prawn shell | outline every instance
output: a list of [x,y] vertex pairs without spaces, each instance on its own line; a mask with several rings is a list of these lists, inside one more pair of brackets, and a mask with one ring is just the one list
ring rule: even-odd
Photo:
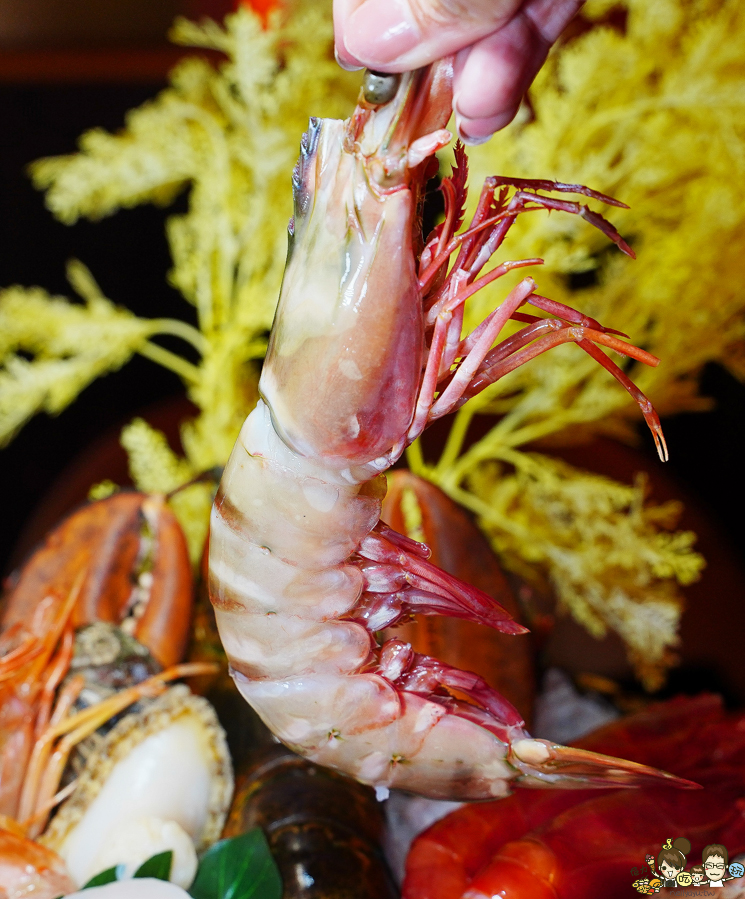
[[[264,681],[249,679],[236,672],[234,676],[237,688],[272,731],[282,733],[284,741],[294,749],[302,750],[304,754],[320,750],[343,756],[347,737],[356,736],[397,721],[401,713],[401,699],[394,687],[383,677],[373,674],[356,674],[340,677],[336,674],[321,674],[289,677],[282,681]],[[346,723],[343,735],[338,733],[337,726],[340,719]],[[334,761],[323,761],[333,766]]]
[[[368,533],[378,520],[385,487],[383,478],[360,484],[329,480],[327,472],[312,463],[302,464],[287,451],[275,456],[279,441],[268,441],[256,434],[253,421],[247,420],[231,455],[214,505],[233,529],[247,541],[266,548],[281,559],[302,567],[322,568],[341,563],[356,549],[362,536]],[[265,424],[271,427],[267,408],[261,403],[257,410]]]
[[[485,592],[499,602],[516,620],[520,621],[520,609],[497,559],[483,535],[464,510],[433,484],[405,470],[397,470],[388,475],[388,494],[383,502],[382,519],[399,533],[407,533],[407,523],[402,505],[413,496],[421,516],[421,531],[414,536],[432,549],[430,561],[447,572]],[[527,637],[505,635],[479,624],[463,619],[422,616],[387,633],[408,642],[416,652],[437,658],[455,667],[472,671],[480,675],[520,711],[526,721],[530,722],[535,692],[535,681],[532,640]]]
[[[233,668],[247,677],[274,681],[286,678],[290,672],[293,676],[316,674],[318,670],[344,675],[348,673],[350,667],[359,668],[370,658],[373,647],[371,637],[363,626],[350,622],[311,623],[287,614],[277,613],[254,618],[250,633],[241,633],[234,624],[240,624],[240,614],[225,612],[221,615],[221,626],[225,651],[232,660]],[[302,645],[303,653],[294,653],[285,641],[290,640],[290,646]]]
[[73,615],[75,628],[99,621],[121,624],[129,614],[146,530],[153,541],[149,573],[152,579],[143,610],[135,620],[131,633],[147,647],[164,667],[178,663],[184,656],[189,638],[193,591],[191,570],[185,538],[175,517],[163,497],[135,492],[120,492],[108,498],[87,504],[67,517],[53,529],[18,572],[11,576],[0,628],[4,630],[15,622],[28,620],[40,598],[53,591],[63,594],[69,592],[79,572],[87,571]]
[[34,710],[25,699],[5,689],[0,695],[0,815],[14,816],[16,814],[28,763],[34,743]]
[[271,411],[277,433],[302,456],[320,459],[334,469],[367,463],[389,450],[406,432],[417,395],[424,345],[422,309],[412,243],[417,200],[410,190],[356,192],[356,182],[364,176],[356,159],[344,151],[345,123],[329,119],[311,122],[294,184],[295,210],[290,250],[259,388]]
[[374,791],[344,776],[308,762],[281,746],[273,746],[258,758],[239,776],[236,792],[224,833],[225,838],[234,836],[258,826],[263,829],[281,873],[284,899],[345,899],[353,896],[357,899],[394,899],[397,893],[382,854],[381,845],[384,829],[383,807],[376,801]]
[[[287,565],[264,548],[242,542],[240,533],[233,531],[222,515],[213,514],[211,528],[213,534],[218,534],[225,548],[221,557],[213,556],[209,580],[212,602],[221,612],[246,613],[257,615],[284,612],[313,622],[336,618],[352,611],[364,587],[360,569],[351,565],[342,565],[318,570],[309,578],[307,570],[299,571]],[[239,552],[245,563],[245,570],[238,570],[227,563]],[[275,589],[268,589],[267,584],[271,584]]]

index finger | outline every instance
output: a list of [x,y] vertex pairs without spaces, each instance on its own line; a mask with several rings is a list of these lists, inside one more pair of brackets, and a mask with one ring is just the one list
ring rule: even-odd
[[334,23],[337,58],[347,66],[364,65],[383,71],[399,72],[421,67],[470,45],[506,24],[522,5],[522,0],[334,0]]

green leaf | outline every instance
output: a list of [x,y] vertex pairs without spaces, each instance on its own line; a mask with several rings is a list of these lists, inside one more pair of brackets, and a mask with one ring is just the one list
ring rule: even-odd
[[104,885],[118,880],[119,869],[123,866],[119,865],[105,870],[96,875],[83,885],[82,889]]
[[207,851],[201,861],[196,878],[189,891],[193,899],[281,899],[283,890],[279,873],[262,830],[257,828],[239,836],[218,842]]
[[154,855],[143,863],[132,876],[135,878],[154,878],[166,881],[169,881],[172,866],[173,854],[172,850],[170,850]]
[[[171,850],[157,854],[146,860],[133,875],[134,878],[153,878],[168,881],[170,876],[173,854]],[[107,884],[123,878],[125,866],[121,864],[105,870],[96,875],[83,885],[82,890]]]

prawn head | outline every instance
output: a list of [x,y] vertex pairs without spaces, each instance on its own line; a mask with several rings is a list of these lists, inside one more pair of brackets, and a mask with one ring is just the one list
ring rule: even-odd
[[389,77],[382,92],[379,79],[363,88],[356,112],[349,121],[311,119],[293,176],[294,216],[290,223],[288,259],[267,357],[258,389],[270,409],[275,430],[293,451],[339,469],[372,461],[404,441],[420,385],[424,347],[423,311],[416,267],[420,207],[429,160],[452,136],[443,128],[449,118],[451,65],[446,62],[432,68]]

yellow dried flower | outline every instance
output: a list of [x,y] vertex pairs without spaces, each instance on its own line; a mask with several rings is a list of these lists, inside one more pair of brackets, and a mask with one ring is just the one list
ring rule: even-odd
[[227,59],[216,69],[200,58],[185,59],[171,74],[171,86],[152,101],[129,113],[124,131],[114,136],[97,129],[82,136],[78,154],[37,161],[30,167],[36,186],[46,189],[49,209],[64,222],[72,223],[82,216],[96,219],[141,202],[167,203],[186,186],[189,191],[189,212],[169,218],[167,232],[174,264],[168,279],[197,310],[201,361],[185,382],[190,399],[201,409],[201,417],[185,426],[182,440],[191,464],[199,470],[224,464],[248,409],[256,402],[257,370],[253,362],[264,355],[286,256],[286,226],[292,211],[290,176],[309,111],[328,116],[345,115],[357,95],[359,78],[344,72],[334,62],[332,26],[327,10],[307,0],[293,5],[291,17],[276,13],[270,28],[264,29],[259,18],[245,7],[227,18],[224,28],[213,22],[194,23],[178,19],[171,36],[177,43],[221,51]]
[[659,532],[659,526],[673,527],[681,510],[676,502],[653,507],[644,504],[645,484],[641,478],[631,487],[603,477],[579,471],[558,460],[532,453],[504,453],[508,466],[491,461],[475,468],[468,478],[468,491],[459,491],[459,499],[479,515],[482,525],[507,564],[519,569],[526,560],[547,570],[561,606],[598,638],[611,629],[622,637],[634,662],[642,662],[648,687],[659,684],[661,672],[671,659],[669,648],[675,645],[680,606],[673,579],[685,584],[697,579],[704,561],[690,549],[696,536],[689,532]]
[[[627,0],[621,4],[592,0],[583,8],[587,18],[600,20],[610,9],[627,13],[625,33],[605,25],[585,32],[554,53],[530,92],[531,106],[504,132],[470,153],[472,185],[495,173],[521,178],[538,176],[587,185],[628,202],[630,210],[610,209],[610,216],[637,252],[638,261],[628,260],[577,215],[531,213],[517,221],[504,248],[510,259],[541,256],[546,264],[533,272],[540,292],[622,331],[663,361],[655,370],[637,363],[623,367],[663,414],[705,407],[697,393],[697,374],[706,361],[719,361],[740,373],[745,324],[745,294],[741,274],[741,236],[745,231],[745,204],[731,200],[745,192],[745,7],[734,0]],[[458,413],[441,459],[428,467],[415,447],[409,463],[475,512],[514,569],[529,559],[543,569],[553,584],[561,604],[596,635],[611,627],[625,640],[638,673],[653,687],[671,657],[682,600],[674,584],[694,581],[703,562],[692,549],[693,535],[669,533],[671,509],[646,509],[623,488],[614,496],[607,481],[542,459],[542,476],[519,447],[549,437],[553,442],[601,433],[633,440],[638,407],[606,372],[573,345],[556,349],[510,374]],[[473,298],[467,324],[473,326],[498,303],[515,281],[507,277]],[[470,422],[479,412],[497,415],[497,424],[473,446],[464,449]]]
[[200,561],[207,534],[210,510],[213,498],[213,490],[209,484],[195,483],[185,487],[198,473],[187,460],[177,455],[170,447],[164,434],[140,418],[136,418],[122,430],[121,441],[128,454],[131,478],[142,491],[154,493],[173,493],[169,501],[184,531],[192,564],[196,566]]
[[[170,88],[129,115],[122,133],[88,132],[75,155],[40,161],[31,170],[51,209],[62,221],[101,217],[142,202],[167,203],[182,189],[189,190],[189,210],[167,222],[173,265],[168,279],[196,309],[199,329],[137,319],[104,299],[80,270],[73,279],[87,306],[43,296],[44,316],[82,314],[89,324],[118,314],[132,335],[104,350],[98,361],[82,353],[83,337],[69,332],[69,354],[51,353],[42,328],[32,334],[12,298],[0,300],[8,330],[0,329],[0,420],[9,435],[41,407],[57,410],[91,379],[139,352],[179,372],[200,415],[181,429],[186,460],[175,458],[161,437],[136,422],[124,435],[138,484],[168,491],[199,472],[225,462],[241,423],[256,398],[257,366],[266,344],[285,258],[285,226],[291,211],[289,176],[309,112],[333,117],[348,114],[360,79],[342,72],[333,61],[329,6],[296,0],[265,29],[246,8],[218,24],[178,21],[173,36],[180,43],[222,51],[227,60],[216,69],[200,59],[187,59],[173,71]],[[490,173],[584,183],[626,201],[632,208],[612,216],[640,256],[631,264],[584,222],[573,216],[531,214],[518,221],[505,247],[512,258],[542,255],[547,264],[536,273],[541,291],[623,331],[664,360],[657,370],[634,364],[628,371],[663,413],[701,407],[695,376],[705,361],[720,360],[740,372],[745,333],[738,239],[743,232],[745,206],[730,200],[744,189],[745,10],[733,0],[588,0],[583,14],[600,23],[609,11],[627,13],[625,34],[603,25],[580,35],[555,52],[531,91],[531,112],[471,156],[473,186]],[[425,465],[419,445],[410,448],[409,465],[473,510],[511,567],[539,566],[554,585],[560,604],[598,636],[611,628],[623,637],[637,670],[649,686],[658,684],[675,645],[680,603],[676,583],[690,583],[703,565],[689,533],[675,533],[675,506],[645,506],[643,484],[627,487],[523,450],[524,445],[543,438],[602,432],[627,437],[639,416],[635,405],[603,369],[572,346],[555,350],[508,376],[459,412],[437,465]],[[156,345],[153,335],[176,332],[200,353],[196,365]],[[509,277],[473,299],[468,325],[497,305],[510,283]],[[194,555],[207,504],[198,499],[182,509]],[[498,416],[487,435],[469,448],[464,442],[474,414]],[[55,398],[49,393],[57,375],[43,366],[77,362],[82,366]],[[28,390],[20,417],[12,420],[13,388]]]

